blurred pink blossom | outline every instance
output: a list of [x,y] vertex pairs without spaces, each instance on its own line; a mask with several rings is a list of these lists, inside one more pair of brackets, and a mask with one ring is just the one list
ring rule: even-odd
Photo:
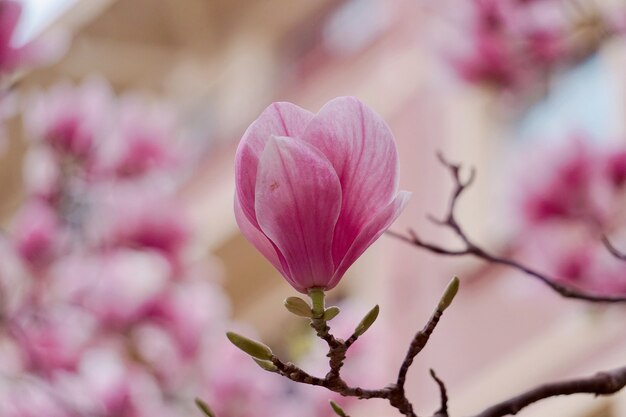
[[[103,81],[92,79],[80,85],[60,84],[45,92],[32,95],[23,118],[30,141],[24,169],[26,185],[25,203],[14,219],[6,240],[0,239],[0,295],[5,336],[0,341],[0,415],[14,417],[82,417],[92,415],[107,417],[177,417],[194,414],[193,398],[199,396],[208,400],[221,417],[241,417],[257,415],[259,409],[275,417],[303,415],[301,404],[311,405],[311,409],[328,409],[326,397],[288,390],[284,379],[262,371],[254,362],[238,354],[223,335],[231,324],[229,301],[219,283],[221,269],[214,259],[199,255],[194,249],[194,236],[177,195],[182,180],[172,169],[188,164],[177,144],[177,119],[167,108],[133,96],[115,97]],[[26,381],[18,387],[11,385],[12,380]],[[373,127],[384,130],[377,118]],[[392,199],[394,178],[387,196]],[[390,146],[388,137],[380,141]]]
[[604,170],[604,175],[606,175],[613,186],[617,188],[621,188],[626,181],[626,149],[622,150],[619,150],[608,155],[606,159]]
[[173,283],[168,288],[155,302],[148,311],[147,319],[158,324],[171,336],[182,356],[187,358],[197,354],[202,347],[203,336],[210,332],[218,332],[221,338],[221,328],[216,328],[216,324],[225,323],[228,319],[229,308],[228,303],[221,291],[214,284],[204,277],[200,279],[190,279]]
[[[188,242],[189,232],[183,210],[175,200],[166,194],[152,190],[148,191],[134,187],[127,188],[114,185],[114,190],[107,185],[101,190],[109,193],[99,202],[98,213],[94,223],[94,231],[105,247],[118,246],[147,249],[158,251],[175,264],[185,246]],[[118,215],[123,212],[123,216]]]
[[[210,353],[216,360],[211,360],[211,366],[207,367],[205,387],[207,391],[203,397],[208,401],[216,415],[223,417],[255,417],[260,409],[269,415],[276,415],[281,408],[281,402],[287,398],[286,394],[287,386],[284,379],[277,375],[264,372],[248,357],[243,354],[227,342],[214,344]],[[298,414],[306,416],[308,411],[305,407],[301,407]]]
[[591,291],[605,293],[626,292],[623,276],[626,276],[626,263],[613,257],[602,244],[601,238],[612,234],[623,226],[622,212],[626,199],[622,185],[624,180],[626,153],[623,147],[606,148],[593,144],[579,136],[573,136],[573,139],[555,147],[536,150],[534,157],[524,157],[524,168],[520,169],[519,206],[524,220],[521,226],[520,247],[521,254],[540,265],[553,276],[575,286]]
[[44,381],[36,378],[25,378],[16,380],[0,385],[0,415],[8,417],[36,417],[44,415],[51,417],[78,417],[77,410],[74,409],[62,399],[55,395],[52,387]]
[[0,72],[4,73],[13,70],[21,64],[27,56],[28,47],[15,47],[13,43],[13,39],[16,28],[22,12],[22,6],[20,2],[11,0],[2,0],[0,3]]
[[542,158],[545,164],[542,170],[532,172],[544,174],[529,179],[535,183],[526,185],[527,192],[525,196],[524,205],[527,220],[538,222],[558,218],[582,219],[586,218],[599,223],[602,217],[600,208],[596,206],[596,169],[598,162],[593,150],[580,139],[575,138],[572,145],[560,147]]
[[132,177],[169,168],[175,167],[179,159],[176,150],[176,121],[172,111],[165,106],[146,102],[149,100],[130,95],[121,99],[118,107],[119,117],[117,128],[105,145],[108,168],[121,178]]
[[45,316],[35,313],[23,314],[11,323],[10,329],[13,333],[25,357],[23,358],[26,369],[43,376],[51,377],[54,372],[60,369],[69,370],[74,370],[80,359],[83,351],[88,345],[96,329],[96,319],[84,310],[73,307],[60,305],[46,310]]
[[67,50],[69,40],[67,35],[59,30],[49,32],[45,38],[32,40],[22,44],[18,44],[15,38],[16,29],[22,16],[23,7],[22,2],[14,0],[0,0],[0,74],[4,75],[17,69],[29,66],[48,64],[57,59]]
[[35,147],[28,150],[25,159],[23,169],[23,179],[26,192],[30,195],[51,203],[59,198],[61,191],[60,187],[61,173],[61,168],[54,152],[46,147]]
[[25,127],[28,135],[31,139],[44,142],[61,155],[71,157],[85,163],[94,162],[96,148],[108,135],[115,115],[110,87],[103,81],[94,77],[84,82],[78,89],[68,84],[58,84],[51,88],[48,92],[32,94],[25,106],[24,119]]
[[542,90],[553,73],[572,66],[595,51],[605,38],[622,33],[617,16],[626,17],[626,8],[619,6],[606,10],[594,4],[589,6],[581,4],[581,7],[557,0],[526,1],[514,0],[473,0],[458,6],[467,8],[472,16],[469,22],[459,25],[464,32],[459,43],[465,43],[464,51],[457,51],[450,61],[461,77],[472,84],[485,85],[509,92],[528,94],[534,90]]
[[[166,259],[157,253],[145,250],[117,249],[86,260],[90,263],[83,275],[75,277],[82,280],[82,285],[78,287],[75,293],[75,300],[95,314],[103,326],[110,326],[114,329],[120,330],[141,318],[146,310],[165,288],[170,278],[171,269]],[[83,278],[85,274],[90,277],[88,281]]]
[[14,225],[13,238],[17,251],[27,263],[34,267],[42,267],[48,265],[58,253],[60,249],[62,230],[56,213],[49,205],[42,201],[34,200],[25,205],[18,215]]

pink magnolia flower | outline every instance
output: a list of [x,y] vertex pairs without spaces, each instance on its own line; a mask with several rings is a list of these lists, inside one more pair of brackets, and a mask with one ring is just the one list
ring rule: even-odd
[[73,370],[78,363],[83,351],[90,342],[96,331],[97,323],[94,317],[83,309],[61,305],[46,309],[45,314],[32,313],[18,317],[12,324],[11,329],[24,356],[25,364],[29,370],[44,375],[51,376],[56,370]]
[[19,38],[16,43],[15,35],[18,24],[22,18],[23,5],[23,1],[9,0],[0,0],[0,74],[10,73],[11,71],[28,66],[49,64],[60,58],[67,49],[69,41],[67,34],[59,30],[50,31],[46,34],[45,39],[42,37],[25,43],[19,44]]
[[15,69],[24,58],[24,48],[16,48],[12,43],[13,37],[22,12],[22,6],[19,2],[10,0],[2,0],[0,3],[0,71],[3,72]]
[[[143,249],[152,249],[161,253],[174,264],[178,263],[180,255],[189,241],[190,231],[177,201],[166,193],[154,189],[147,191],[136,186],[130,185],[126,187],[115,184],[104,184],[101,189],[102,194],[107,193],[104,197],[98,196],[99,207],[91,225],[93,231],[94,239],[99,240],[107,247],[115,247],[119,246]],[[150,181],[142,184],[157,188],[160,184]]]
[[207,335],[216,324],[226,322],[228,315],[228,301],[218,286],[208,280],[206,276],[195,278],[189,277],[184,281],[172,283],[155,302],[146,314],[146,318],[161,327],[163,331],[168,333],[176,344],[177,349],[184,358],[188,359],[197,354],[202,345],[202,338]]
[[514,53],[501,36],[486,32],[482,32],[476,35],[475,44],[471,53],[466,57],[452,60],[460,76],[465,80],[471,83],[475,83],[486,82],[498,86],[505,87],[509,87],[520,84],[527,76],[527,69],[517,64]]
[[13,237],[16,250],[29,265],[35,267],[44,267],[52,261],[60,245],[59,239],[62,234],[58,218],[52,207],[43,202],[37,200],[33,200],[26,205],[19,214],[15,222]]
[[114,121],[114,102],[110,86],[104,81],[98,78],[91,78],[86,80],[79,86],[74,86],[68,83],[59,83],[46,92],[33,93],[28,99],[23,112],[24,125],[27,135],[31,140],[45,144],[62,156],[70,156],[85,162],[91,162],[97,155],[97,147],[109,134]]
[[377,114],[354,97],[342,97],[330,101],[315,115],[295,105],[283,102],[271,104],[245,132],[236,154],[236,178],[235,215],[242,233],[278,270],[296,290],[306,293],[308,288],[319,287],[329,290],[336,286],[348,268],[394,221],[407,203],[410,193],[404,191],[398,192],[398,158],[393,136],[386,124]]
[[[579,220],[583,219],[601,224],[606,216],[604,205],[598,194],[598,180],[596,171],[598,162],[598,151],[585,143],[583,137],[573,136],[571,142],[553,149],[543,149],[536,153],[534,161],[542,161],[535,164],[532,176],[524,175],[528,180],[522,202],[524,210],[524,216],[531,224],[561,219],[566,220]],[[522,167],[528,172],[527,164]]]
[[35,197],[47,202],[52,203],[60,198],[62,190],[61,177],[61,167],[58,159],[53,151],[47,147],[37,146],[29,149],[24,157],[23,170],[23,180],[26,193],[31,197]]
[[71,409],[69,405],[55,397],[51,385],[42,379],[34,378],[16,378],[11,381],[6,380],[2,380],[2,386],[0,390],[0,415],[8,417],[32,417],[44,415],[51,417],[69,417],[77,415],[76,410]]
[[98,345],[86,352],[82,359],[77,373],[68,376],[64,387],[59,384],[55,388],[66,388],[64,395],[79,403],[77,408],[81,412],[73,414],[83,416],[92,415],[130,417],[165,417],[167,407],[164,400],[164,393],[160,391],[158,384],[148,370],[134,364],[125,354],[122,346],[112,341],[114,343]]
[[166,286],[171,270],[165,258],[155,252],[126,249],[119,249],[106,256],[102,256],[94,272],[91,291],[85,294],[84,303],[98,315],[102,323],[118,328],[133,322],[143,315],[145,310]]
[[94,314],[101,326],[107,330],[116,330],[123,329],[142,318],[155,301],[166,288],[171,275],[171,268],[166,259],[157,252],[124,248],[117,248],[106,253],[96,254],[80,254],[76,256],[67,256],[55,265],[50,275],[54,284],[47,291],[59,297],[66,297],[68,302],[82,307]]
[[129,94],[120,98],[117,103],[118,119],[113,133],[102,145],[102,157],[105,170],[121,178],[136,178],[149,173],[166,172],[180,162],[178,151],[173,144],[178,136],[176,114],[172,109],[163,103],[150,103],[145,97]]
[[626,182],[626,150],[620,150],[612,153],[606,156],[605,166],[604,173],[609,180],[612,186],[616,188],[621,188]]
[[470,18],[460,22],[461,37],[457,43],[464,50],[454,54],[457,58],[450,60],[453,67],[464,80],[472,84],[493,87],[505,93],[512,93],[516,96],[524,96],[532,93],[528,98],[541,96],[546,80],[575,65],[598,49],[605,39],[620,34],[619,24],[614,17],[624,14],[623,6],[614,6],[612,11],[604,10],[605,6],[571,9],[569,3],[557,0],[529,1],[525,0],[471,0],[458,5],[465,12],[462,16]]

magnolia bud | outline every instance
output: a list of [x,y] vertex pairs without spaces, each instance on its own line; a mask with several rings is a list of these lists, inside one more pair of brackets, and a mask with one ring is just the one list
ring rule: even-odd
[[247,338],[243,336],[237,334],[233,332],[227,332],[226,334],[229,340],[237,347],[249,355],[255,358],[263,360],[267,360],[271,359],[272,355],[271,349],[267,346],[261,343]]
[[453,277],[453,278],[445,289],[444,293],[441,298],[438,306],[438,310],[442,312],[449,307],[455,297],[457,293],[459,288],[460,282],[458,277]]
[[358,336],[360,336],[365,333],[374,322],[377,318],[379,313],[379,306],[377,305],[371,309],[358,325],[354,333]]

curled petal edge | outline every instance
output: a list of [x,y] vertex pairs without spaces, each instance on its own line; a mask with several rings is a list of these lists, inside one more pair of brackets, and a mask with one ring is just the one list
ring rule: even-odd
[[378,212],[366,226],[361,231],[338,266],[331,280],[325,289],[329,290],[335,287],[339,282],[348,269],[364,252],[373,243],[387,230],[400,214],[410,199],[411,193],[407,191],[400,191],[391,203]]

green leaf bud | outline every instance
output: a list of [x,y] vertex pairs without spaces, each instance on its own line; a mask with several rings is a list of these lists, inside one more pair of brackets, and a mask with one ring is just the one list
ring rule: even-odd
[[227,332],[226,334],[229,340],[237,347],[249,355],[255,358],[263,360],[268,360],[272,357],[272,353],[271,349],[267,346],[259,342],[252,340],[233,332]]
[[301,317],[312,318],[313,314],[311,307],[306,301],[298,297],[289,297],[285,299],[284,304],[287,310],[293,314]]
[[335,306],[331,306],[325,310],[324,314],[322,318],[325,321],[329,321],[336,317],[340,312],[339,308]]
[[460,282],[458,277],[453,277],[452,279],[446,288],[442,296],[438,306],[438,310],[442,312],[446,310],[450,305],[455,297],[457,293],[459,288]]
[[358,337],[365,333],[374,322],[377,318],[379,313],[379,306],[377,305],[369,311],[356,328],[355,333]]

